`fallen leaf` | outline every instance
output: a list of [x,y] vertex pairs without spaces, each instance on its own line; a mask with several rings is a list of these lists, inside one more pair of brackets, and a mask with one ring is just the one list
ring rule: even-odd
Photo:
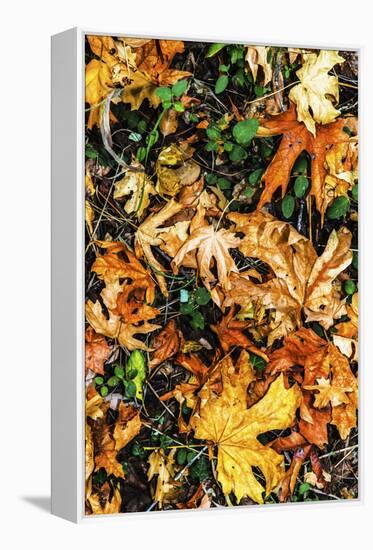
[[[267,394],[258,402],[247,410],[246,403],[246,391],[251,372],[234,374],[234,386],[229,372],[223,372],[223,392],[218,396],[213,396],[202,406],[199,414],[195,414],[191,422],[197,439],[204,439],[212,442],[217,446],[218,452],[217,472],[224,494],[228,495],[233,491],[239,502],[245,495],[258,503],[263,503],[262,491],[265,491],[267,496],[280,482],[285,472],[283,457],[270,448],[263,445],[257,439],[259,434],[272,430],[289,428],[294,421],[296,411],[300,403],[300,391],[297,385],[286,391],[282,374],[272,383]],[[266,481],[265,489],[253,474],[253,466],[260,469]]]
[[154,451],[150,454],[148,459],[149,467],[147,475],[148,480],[151,481],[155,475],[157,477],[157,481],[153,499],[162,507],[163,503],[169,492],[173,490],[174,486],[172,479],[175,474],[174,463],[175,461],[174,456],[176,452],[176,449],[172,449],[167,456],[162,448]]
[[162,294],[167,296],[168,292],[165,278],[163,274],[165,269],[155,257],[152,251],[152,246],[158,246],[163,242],[159,235],[166,230],[162,225],[170,218],[183,209],[183,205],[171,199],[159,212],[150,214],[138,227],[135,237],[135,251],[137,257],[145,257],[151,269],[155,271],[155,276],[159,284]]
[[104,375],[104,365],[111,353],[111,349],[106,340],[103,336],[96,334],[92,328],[88,327],[85,334],[85,368],[90,370],[97,374]]
[[191,155],[186,152],[175,144],[173,144],[161,150],[156,163],[156,168],[157,180],[156,189],[159,194],[173,197],[179,192],[182,187],[191,185],[198,179],[201,170],[198,164],[191,159]]
[[295,85],[289,92],[289,99],[295,103],[297,107],[297,120],[303,122],[309,131],[315,136],[316,134],[316,123],[325,125],[331,123],[338,117],[340,113],[333,105],[332,100],[337,103],[339,99],[339,92],[338,77],[327,74],[336,64],[344,63],[344,58],[338,55],[337,51],[329,50],[321,50],[318,54],[313,53],[303,54],[304,62],[302,66],[296,73],[301,83]]
[[149,363],[149,368],[151,369],[157,366],[173,356],[179,351],[182,339],[182,333],[177,329],[175,320],[170,320],[158,335],[153,339],[152,346],[154,350],[151,360]]
[[115,200],[126,196],[131,195],[125,204],[124,209],[128,214],[135,213],[138,219],[140,219],[150,203],[150,195],[156,194],[156,191],[150,178],[143,172],[133,171],[129,170],[121,180],[116,181],[113,196]]
[[265,86],[271,81],[272,77],[272,68],[271,64],[267,61],[269,49],[271,48],[262,46],[248,46],[245,58],[249,65],[253,78],[254,82],[256,82],[258,70],[259,67],[261,67],[263,71],[264,78],[263,82],[263,86]]
[[243,306],[254,299],[260,299],[262,305],[268,309],[276,309],[276,324],[268,338],[269,346],[277,338],[284,336],[302,324],[301,313],[303,309],[307,317],[307,321],[318,321],[326,329],[333,325],[334,319],[342,316],[346,310],[337,290],[333,287],[333,280],[351,263],[352,255],[350,250],[351,234],[344,226],[338,232],[332,231],[323,253],[318,258],[311,242],[293,228],[290,224],[278,220],[263,211],[250,214],[229,213],[228,219],[235,223],[235,231],[245,234],[239,245],[239,249],[245,256],[258,258],[270,266],[276,277],[260,284],[252,281],[246,276],[232,273],[229,279],[230,285],[228,289],[225,305],[229,305],[233,302]]
[[135,408],[130,405],[126,405],[121,401],[119,405],[119,414],[115,426],[113,436],[115,443],[115,450],[118,451],[125,447],[141,430],[141,425],[140,414]]
[[282,134],[282,139],[277,151],[262,177],[265,186],[256,209],[260,209],[270,200],[277,189],[281,187],[283,197],[285,194],[291,173],[296,160],[303,151],[309,153],[311,160],[311,185],[310,194],[315,200],[316,207],[323,219],[328,202],[325,186],[325,178],[328,172],[325,166],[327,150],[335,144],[346,142],[350,139],[349,134],[343,130],[354,122],[350,119],[340,119],[324,126],[318,126],[314,137],[304,124],[297,121],[295,107],[292,103],[288,111],[262,122],[257,132],[258,136],[267,137]]
[[119,489],[115,489],[111,497],[110,496],[112,491],[108,482],[105,482],[102,486],[99,491],[90,495],[87,500],[91,509],[92,514],[115,514],[120,512],[121,506],[122,501],[120,491]]
[[229,277],[230,273],[238,271],[234,261],[229,253],[229,248],[235,248],[240,244],[240,239],[236,237],[230,232],[225,229],[219,229],[217,232],[211,224],[207,226],[199,228],[194,231],[180,249],[172,261],[177,273],[178,267],[183,264],[183,260],[188,253],[194,250],[198,250],[196,254],[198,266],[199,274],[208,290],[211,291],[211,283],[215,282],[216,278],[211,269],[211,264],[214,259],[217,271],[217,279],[224,290],[229,290],[230,286]]

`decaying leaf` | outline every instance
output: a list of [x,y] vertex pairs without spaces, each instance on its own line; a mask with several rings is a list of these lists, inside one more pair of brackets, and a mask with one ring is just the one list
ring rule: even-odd
[[303,54],[304,64],[296,73],[301,83],[294,86],[289,93],[289,97],[297,106],[297,117],[299,121],[303,122],[309,131],[315,136],[316,134],[316,123],[325,125],[331,123],[339,116],[339,112],[333,105],[332,100],[338,104],[339,94],[338,77],[327,74],[336,64],[344,62],[344,58],[338,55],[337,51],[329,50],[321,50],[318,54],[313,53]]
[[97,374],[104,374],[104,365],[111,353],[111,349],[106,340],[103,336],[96,334],[92,328],[88,326],[85,336],[86,340],[85,349],[85,366],[87,370],[89,369]]
[[191,155],[181,148],[174,144],[163,149],[159,155],[156,164],[157,182],[156,189],[159,194],[174,197],[180,190],[184,186],[188,186],[194,183],[198,178],[200,174],[200,166],[191,159]]
[[154,349],[151,360],[149,363],[149,368],[153,368],[173,356],[179,351],[181,342],[182,334],[177,328],[174,320],[170,320],[164,328],[153,340],[152,345]]
[[122,501],[120,492],[118,488],[112,491],[108,482],[106,482],[99,491],[90,495],[87,500],[89,504],[92,514],[115,514],[120,512],[121,505]]
[[162,507],[163,503],[167,497],[168,493],[172,491],[174,487],[172,480],[175,474],[174,466],[176,449],[172,449],[167,456],[162,448],[152,452],[148,459],[149,467],[147,475],[149,481],[153,479],[154,476],[157,476],[157,481],[153,499]]
[[252,74],[254,82],[256,82],[258,70],[259,67],[261,67],[263,71],[264,77],[263,82],[263,86],[265,86],[271,81],[272,75],[272,65],[268,61],[268,55],[270,48],[262,46],[248,46],[246,54],[246,59],[249,65]]
[[125,204],[124,209],[128,214],[135,213],[138,219],[140,219],[150,203],[150,196],[156,194],[154,186],[150,178],[144,172],[132,171],[129,170],[123,178],[115,183],[114,198],[118,199],[124,196],[130,195],[130,197]]
[[[216,229],[211,225],[199,228],[194,231],[186,242],[180,249],[174,258],[173,263],[177,271],[179,266],[183,264],[184,257],[193,250],[197,250],[196,254],[198,266],[199,274],[208,290],[211,290],[211,284],[217,280],[225,291],[230,289],[229,274],[238,271],[234,261],[229,253],[229,249],[237,247],[241,240],[225,229],[214,230]],[[217,277],[212,273],[211,269],[213,259],[215,262],[217,273]]]
[[333,285],[335,278],[351,263],[352,255],[350,250],[351,234],[345,227],[338,232],[332,231],[324,252],[318,257],[310,241],[294,229],[290,224],[278,220],[261,211],[251,214],[232,213],[227,216],[235,225],[235,230],[245,235],[239,244],[240,251],[247,257],[259,258],[270,266],[276,277],[259,284],[242,275],[233,273],[230,277],[230,289],[227,295],[226,305],[229,305],[232,301],[242,306],[255,298],[260,298],[262,303],[266,308],[275,309],[277,315],[268,341],[269,345],[277,338],[285,335],[301,325],[301,314],[302,310],[306,313],[307,321],[317,321],[326,328],[332,326],[334,319],[342,316],[345,312],[345,307]]
[[303,150],[308,152],[311,158],[311,184],[310,195],[314,198],[317,210],[324,215],[328,201],[325,186],[325,178],[327,174],[325,164],[328,148],[335,144],[340,144],[349,140],[349,134],[343,129],[354,124],[352,119],[340,119],[324,126],[317,127],[315,137],[304,124],[297,121],[295,106],[291,105],[288,111],[272,118],[267,121],[262,121],[256,135],[266,137],[280,134],[284,135],[274,157],[261,178],[265,185],[257,208],[261,209],[263,205],[270,201],[276,190],[281,187],[283,196],[285,194],[293,167],[296,160]]
[[[295,413],[300,403],[300,392],[297,385],[286,391],[282,374],[273,382],[267,393],[258,403],[247,409],[246,404],[246,389],[251,377],[251,370],[243,370],[237,374],[223,371],[223,392],[218,396],[212,396],[201,409],[200,413],[194,416],[192,422],[196,438],[209,440],[217,446],[218,458],[217,469],[219,481],[225,494],[234,493],[239,501],[246,496],[259,503],[263,502],[263,491],[267,495],[278,485],[285,472],[283,457],[270,448],[263,445],[257,439],[258,435],[271,430],[289,428],[294,421]],[[260,469],[266,481],[265,489],[253,474],[253,466]]]

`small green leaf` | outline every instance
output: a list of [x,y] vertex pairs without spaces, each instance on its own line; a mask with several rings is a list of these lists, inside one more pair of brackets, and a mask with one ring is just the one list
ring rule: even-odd
[[305,157],[301,156],[299,156],[296,161],[294,167],[293,171],[295,174],[306,175],[307,171],[307,160]]
[[106,397],[108,394],[108,390],[107,386],[101,386],[100,389],[100,393],[102,397]]
[[265,369],[266,365],[266,361],[261,357],[252,353],[250,353],[250,361],[254,369],[260,373],[261,372]]
[[358,270],[358,252],[354,251],[353,253],[352,266],[354,269]]
[[220,51],[226,46],[226,44],[218,43],[214,43],[210,45],[207,52],[206,57],[207,58],[213,57],[215,55]]
[[189,472],[191,476],[191,478],[197,481],[201,482],[205,480],[209,477],[209,462],[206,457],[202,456],[200,458],[193,463],[190,467]]
[[300,486],[298,491],[299,495],[303,495],[310,490],[311,486],[309,483],[302,483]]
[[238,162],[243,160],[247,158],[247,153],[244,148],[239,145],[233,145],[232,151],[229,153],[229,157],[232,162]]
[[230,152],[233,150],[234,145],[233,143],[229,141],[225,141],[224,144],[224,150],[229,153]]
[[213,174],[209,173],[211,174],[206,174],[205,178],[208,185],[213,185],[215,184],[217,180],[217,176],[214,174]]
[[348,295],[352,296],[356,291],[356,285],[354,281],[352,280],[346,280],[343,285],[345,293]]
[[187,303],[182,303],[180,307],[180,313],[187,315],[189,315],[193,313],[194,308],[192,303],[191,301]]
[[243,192],[244,196],[248,198],[252,198],[255,193],[255,188],[251,187],[246,187]]
[[149,148],[153,147],[153,146],[157,141],[159,137],[159,132],[156,130],[152,130],[149,134],[147,138],[147,144]]
[[141,163],[145,159],[146,155],[146,148],[144,147],[139,147],[137,151],[136,156],[137,160]]
[[294,211],[295,205],[295,200],[293,196],[287,194],[282,200],[281,204],[281,208],[283,216],[287,219],[291,218],[292,215]]
[[205,326],[205,323],[203,315],[198,311],[192,311],[190,323],[191,325],[194,330],[203,330]]
[[218,149],[218,143],[210,140],[210,142],[209,140],[205,146],[206,150],[210,152],[212,151],[216,152]]
[[168,87],[158,87],[157,89],[156,87],[155,94],[161,99],[162,103],[164,101],[171,101],[172,97],[172,93],[170,88]]
[[209,291],[204,287],[199,287],[195,292],[194,296],[195,302],[199,305],[206,305],[211,300],[211,296]]
[[144,120],[140,120],[137,126],[137,129],[140,134],[144,133],[146,131],[147,127],[147,122]]
[[215,141],[220,139],[221,137],[221,131],[219,127],[217,125],[213,124],[211,126],[211,124],[207,127],[206,132],[206,134],[209,139],[209,140],[213,140]]
[[96,376],[94,380],[96,385],[98,386],[103,384],[104,382],[104,378],[100,376]]
[[349,199],[344,196],[338,196],[332,203],[328,208],[326,214],[329,219],[333,220],[341,218],[346,215],[349,209],[350,205]]
[[132,456],[138,457],[141,459],[145,457],[146,453],[146,452],[142,446],[137,442],[135,442],[132,447],[131,452]]
[[248,178],[250,185],[256,185],[259,183],[264,172],[264,170],[263,168],[259,168],[250,174],[249,178]]
[[357,184],[353,186],[351,190],[351,194],[352,198],[356,201],[358,201],[358,186]]
[[218,94],[222,93],[225,90],[228,85],[229,81],[229,77],[226,75],[221,75],[217,80],[215,86],[215,93]]
[[216,181],[218,187],[223,190],[230,189],[231,187],[231,182],[225,178],[221,177],[219,179],[218,177],[217,183]]
[[[138,399],[142,399],[142,390],[143,386],[146,376],[146,365],[144,357],[140,350],[135,350],[131,352],[131,353],[127,362],[126,369],[126,376],[128,379],[128,374],[133,370],[137,371],[135,378],[127,383],[126,388],[126,395],[129,384],[133,384],[135,387],[135,394]],[[128,397],[133,397],[132,395]]]
[[181,102],[178,101],[173,104],[173,108],[178,112],[183,112],[185,111],[185,107],[184,106]]
[[127,398],[131,399],[135,397],[137,393],[137,388],[135,382],[130,380],[125,383],[125,394]]
[[114,371],[115,376],[121,379],[125,378],[124,377],[124,371],[123,367],[119,366],[115,366]]
[[187,455],[187,450],[184,448],[182,448],[177,451],[176,458],[177,464],[181,466],[185,464],[186,463]]
[[129,368],[126,374],[127,381],[128,380],[134,380],[136,377],[138,373],[137,369],[133,368]]
[[248,119],[237,123],[233,128],[233,135],[238,144],[242,146],[247,146],[251,141],[256,134],[257,130],[259,126],[259,121],[256,119]]
[[223,64],[219,65],[219,71],[223,73],[228,73],[230,66],[231,65],[226,65]]
[[178,98],[184,94],[188,87],[188,80],[182,79],[184,80],[180,80],[173,85],[172,88],[172,95]]
[[131,132],[129,135],[128,139],[133,142],[138,143],[142,138],[141,134],[136,132]]
[[180,302],[183,303],[187,303],[189,299],[189,291],[185,289],[181,289],[180,292]]
[[308,188],[309,184],[307,177],[303,176],[298,176],[295,181],[294,186],[294,192],[297,198],[302,198],[305,194]]
[[117,386],[119,384],[120,380],[118,377],[114,376],[110,377],[107,383],[110,388]]

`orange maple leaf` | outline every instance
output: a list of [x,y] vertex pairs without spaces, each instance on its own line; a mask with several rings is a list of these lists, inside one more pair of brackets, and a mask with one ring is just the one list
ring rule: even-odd
[[325,166],[326,155],[331,146],[349,141],[349,134],[344,131],[345,126],[352,127],[353,119],[339,119],[335,122],[325,125],[317,125],[316,138],[312,134],[303,123],[297,121],[295,105],[291,104],[288,111],[261,123],[256,135],[266,137],[282,134],[282,140],[276,153],[262,177],[265,186],[258,204],[257,208],[261,209],[265,203],[269,202],[277,189],[281,187],[283,197],[287,189],[292,169],[297,158],[304,151],[310,154],[311,160],[311,184],[310,195],[314,197],[316,206],[323,219],[327,204],[325,190],[325,177],[327,173]]

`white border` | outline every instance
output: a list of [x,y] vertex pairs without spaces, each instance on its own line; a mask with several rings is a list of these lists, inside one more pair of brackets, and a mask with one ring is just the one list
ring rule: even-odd
[[[75,189],[75,205],[64,204],[65,224],[70,216],[75,221],[75,255],[68,249],[59,250],[66,262],[71,261],[75,268],[75,288],[68,290],[75,299],[75,328],[73,333],[69,325],[70,319],[61,318],[61,325],[67,326],[67,333],[56,334],[52,332],[52,349],[75,348],[75,364],[64,364],[52,357],[52,373],[64,368],[64,378],[71,392],[66,392],[66,385],[61,385],[60,377],[52,376],[52,513],[76,523],[147,518],[155,519],[161,515],[167,514],[170,519],[185,514],[203,513],[209,515],[223,512],[230,513],[247,510],[253,513],[264,513],[276,507],[276,512],[322,507],[361,506],[364,502],[362,457],[363,421],[360,413],[359,431],[359,498],[353,501],[321,501],[317,503],[304,503],[268,504],[260,506],[244,506],[229,508],[224,507],[207,510],[183,510],[159,511],[153,514],[145,512],[99,516],[85,516],[85,445],[84,432],[85,420],[84,413],[85,391],[84,366],[84,278],[84,214],[85,198],[84,175],[85,110],[84,97],[84,77],[85,71],[84,56],[85,38],[86,34],[154,38],[175,39],[192,41],[215,42],[223,41],[220,37],[183,36],[166,33],[159,34],[111,32],[74,28],[52,37],[52,69],[60,75],[58,81],[61,86],[61,72],[66,75],[64,94],[69,95],[69,73],[76,82],[76,88],[73,92],[74,98],[69,98],[75,105],[74,136],[69,136],[77,143],[73,158],[60,158],[59,153],[65,150],[67,135],[53,135],[53,129],[56,119],[68,121],[72,116],[70,102],[65,112],[64,105],[52,106],[52,147],[54,152],[52,159],[52,191],[61,186]],[[362,46],[308,44],[260,41],[255,40],[256,45],[333,49],[359,52],[359,132],[361,128],[360,106],[361,102],[361,75],[363,51]],[[76,434],[75,463],[71,465],[57,447],[57,440],[64,436],[69,429]],[[52,255],[52,303],[59,303],[59,297],[55,290],[61,282],[61,273],[57,272]],[[75,41],[75,57],[64,60],[64,67],[55,67],[61,60],[61,52],[68,51],[71,41]],[[76,411],[76,418],[67,415],[65,426],[56,421],[55,408],[67,411]],[[64,234],[66,226],[60,227],[57,220],[52,217],[52,253],[55,242],[54,233]],[[359,378],[359,390],[360,396],[359,413],[362,409],[362,397],[363,375],[360,361]],[[361,246],[364,209],[361,209],[359,220],[359,252]],[[251,42],[224,37],[224,43],[239,43],[246,44]],[[74,166],[75,179],[66,180],[69,165]],[[57,80],[52,71],[52,98],[56,91]],[[57,164],[65,166],[62,174],[57,175],[54,170]],[[359,270],[359,286],[364,290],[366,284]],[[52,197],[52,211],[61,207]],[[64,313],[52,306],[53,316]],[[59,247],[68,247],[69,242],[59,241]],[[359,257],[361,268],[361,253]]]

